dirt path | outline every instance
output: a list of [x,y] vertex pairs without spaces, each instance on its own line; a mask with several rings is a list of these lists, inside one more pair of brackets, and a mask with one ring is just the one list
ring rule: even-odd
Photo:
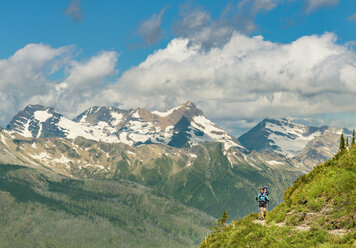
[[265,220],[261,220],[257,219],[253,221],[253,223],[263,225],[261,226],[266,226]]
[[[333,230],[327,230],[329,234],[335,235],[342,236],[346,235],[349,231],[345,229],[337,229]],[[291,229],[294,231],[306,231],[310,230],[310,226],[305,225],[301,225],[299,226],[295,226]],[[265,220],[259,220],[257,219],[252,221],[253,223],[258,224],[264,226],[271,226],[266,224]],[[278,224],[274,224],[274,226],[282,227],[286,227],[285,223],[276,223]]]

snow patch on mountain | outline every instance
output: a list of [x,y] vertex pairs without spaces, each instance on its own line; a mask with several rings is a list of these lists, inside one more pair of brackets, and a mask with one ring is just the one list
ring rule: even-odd
[[269,134],[268,139],[270,140],[270,144],[278,146],[278,150],[277,148],[276,151],[287,156],[288,157],[292,157],[299,153],[307,144],[310,141],[316,137],[320,136],[322,132],[318,131],[314,132],[308,135],[308,129],[306,126],[293,123],[293,126],[287,124],[282,126],[271,123],[266,123],[265,129]]
[[[119,142],[119,140],[116,135],[111,135],[111,132],[106,132],[106,129],[110,129],[110,128],[106,123],[102,122],[100,122],[96,125],[90,125],[83,123],[78,123],[70,120],[66,118],[62,117],[59,121],[57,125],[66,135],[67,138],[74,139],[77,137],[84,137],[84,138],[93,140],[106,142],[108,143],[112,143]],[[115,130],[110,130],[113,131]]]
[[52,162],[57,163],[64,164],[68,164],[66,163],[72,162],[72,160],[67,158],[62,154],[61,158],[58,158],[52,159]]
[[284,163],[279,161],[271,160],[269,161],[267,161],[267,163],[273,166],[278,165],[283,165]]
[[46,111],[35,111],[34,114],[35,119],[36,119],[40,122],[46,122],[51,116],[52,118],[52,114],[48,113],[48,110],[44,110]]
[[33,136],[29,129],[30,123],[29,119],[26,123],[24,123],[23,129],[18,132],[25,137],[31,137]]
[[111,114],[112,118],[110,122],[111,124],[111,125],[115,126],[119,124],[122,121],[124,116],[120,113],[112,112]]
[[6,140],[4,136],[5,135],[0,134],[1,140],[1,141],[5,146],[7,144]]
[[36,159],[42,161],[46,161],[51,159],[51,157],[48,153],[44,152],[42,152],[40,153],[36,155],[37,154],[33,155],[29,155],[34,159]]
[[212,122],[203,116],[199,115],[201,116],[194,116],[192,121],[192,125],[196,130],[200,130],[204,133],[203,137],[200,138],[195,135],[197,139],[211,141],[216,141],[224,143],[224,147],[226,151],[227,150],[231,147],[238,147],[243,148],[241,145],[234,141],[232,136],[222,129],[218,127]]
[[166,117],[170,115],[176,110],[177,110],[183,106],[181,105],[179,106],[178,106],[169,110],[165,111],[166,112],[154,111],[152,112],[153,114],[158,115],[161,117]]

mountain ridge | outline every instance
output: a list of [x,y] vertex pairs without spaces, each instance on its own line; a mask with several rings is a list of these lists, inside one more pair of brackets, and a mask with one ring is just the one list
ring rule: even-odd
[[65,138],[74,139],[81,136],[87,139],[112,143],[122,143],[134,146],[146,144],[162,144],[179,148],[189,147],[206,142],[222,142],[226,151],[232,147],[237,148],[247,154],[254,150],[260,153],[264,152],[281,155],[292,161],[296,167],[305,172],[310,170],[317,164],[332,157],[338,150],[337,142],[342,131],[346,136],[350,136],[351,132],[344,128],[335,128],[324,125],[320,127],[303,125],[286,118],[276,119],[266,118],[238,138],[236,138],[206,118],[203,112],[193,103],[189,101],[163,112],[159,111],[151,111],[141,108],[124,110],[115,107],[95,106],[84,111],[71,120],[56,111],[52,108],[39,105],[29,105],[23,110],[16,114],[5,130],[15,131],[26,137],[37,138]]
[[155,111],[151,112],[147,110],[140,108],[124,110],[113,107],[102,107],[94,106],[83,112],[71,120],[65,117],[50,107],[46,107],[39,105],[29,105],[23,110],[16,114],[7,126],[7,130],[15,131],[26,137],[39,138],[46,138],[50,137],[61,138],[75,138],[79,136],[89,139],[111,143],[116,143],[121,142],[131,145],[135,145],[157,143],[165,144],[177,147],[186,147],[203,142],[210,141],[219,141],[224,143],[227,149],[231,147],[237,147],[244,149],[237,140],[237,139],[206,118],[201,110],[196,107],[192,102],[189,101],[165,112]]
[[306,167],[306,171],[311,170],[315,165],[329,159],[338,152],[338,144],[341,133],[349,137],[351,137],[352,132],[344,128],[338,128],[327,126],[316,127],[304,125],[285,118],[277,119],[265,118],[247,132],[239,137],[238,139],[243,146],[250,150],[255,150],[259,152],[274,152],[282,155],[289,159],[291,159],[296,166]]

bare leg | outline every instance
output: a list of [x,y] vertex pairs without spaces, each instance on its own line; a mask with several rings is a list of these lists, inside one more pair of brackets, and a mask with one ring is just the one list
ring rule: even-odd
[[263,216],[263,207],[260,207],[261,219]]
[[266,217],[266,215],[267,211],[265,207],[263,208],[264,212],[264,217]]

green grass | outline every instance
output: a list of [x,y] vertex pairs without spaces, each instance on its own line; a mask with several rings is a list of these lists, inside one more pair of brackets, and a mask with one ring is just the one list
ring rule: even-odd
[[[272,210],[267,216],[266,220],[267,226],[263,226],[259,224],[254,224],[253,220],[257,219],[258,215],[255,212],[240,220],[232,222],[229,226],[224,227],[223,230],[214,232],[206,237],[206,239],[201,243],[200,247],[292,247],[351,247],[356,238],[356,148],[353,148],[348,151],[337,155],[332,159],[318,166],[311,172],[302,176],[290,187],[284,193],[284,202]],[[349,232],[343,236],[332,235],[327,231],[337,229],[344,229]],[[309,231],[297,231],[292,229],[298,225],[310,225]],[[283,222],[286,226],[278,226],[275,224]]]

